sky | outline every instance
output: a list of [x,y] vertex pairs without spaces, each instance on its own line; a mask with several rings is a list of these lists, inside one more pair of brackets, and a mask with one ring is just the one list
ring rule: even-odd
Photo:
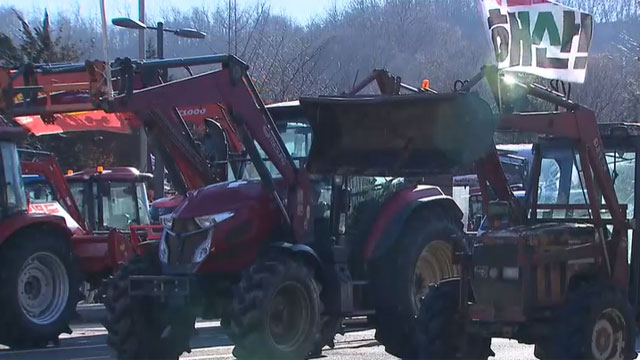
[[[61,12],[74,12],[79,8],[81,16],[93,16],[99,19],[99,0],[0,0],[0,6],[12,6],[26,13],[34,11],[40,14],[45,7],[52,13]],[[315,17],[319,17],[331,7],[344,3],[347,0],[263,0],[270,5],[273,12],[288,15],[300,23],[304,24]],[[151,17],[156,20],[162,20],[162,9],[177,7],[184,9],[205,4],[215,5],[220,2],[225,3],[229,0],[146,0],[145,5],[147,17]],[[122,16],[130,16],[137,17],[138,0],[106,0],[107,18]],[[239,7],[256,4],[261,0],[236,0]]]

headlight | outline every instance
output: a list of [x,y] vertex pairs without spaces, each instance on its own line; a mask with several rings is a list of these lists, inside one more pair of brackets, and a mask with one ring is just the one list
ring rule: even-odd
[[490,278],[493,279],[497,279],[499,272],[498,268],[493,267],[489,269],[489,273],[488,273]]
[[502,271],[503,275],[503,279],[508,280],[518,280],[519,278],[519,268],[517,267],[504,267]]
[[211,247],[211,234],[209,234],[206,241],[201,244],[196,250],[193,257],[193,263],[200,263],[206,258],[210,251]]
[[233,216],[235,212],[231,211],[227,211],[229,212],[224,212],[212,215],[208,215],[197,217],[194,219],[199,226],[204,229],[211,227],[215,224],[223,221]]
[[172,227],[173,222],[174,218],[173,218],[172,214],[167,214],[159,217],[160,223],[163,227],[170,230]]
[[159,259],[161,262],[166,264],[168,261],[168,250],[165,239],[165,233],[163,233],[159,244],[158,255]]

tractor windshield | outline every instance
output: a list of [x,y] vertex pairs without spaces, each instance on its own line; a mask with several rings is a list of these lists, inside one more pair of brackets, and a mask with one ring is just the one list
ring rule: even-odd
[[104,228],[126,229],[130,225],[146,225],[150,223],[148,209],[148,202],[144,185],[143,183],[124,182],[111,182],[102,184],[101,201]]
[[558,219],[571,218],[589,218],[589,213],[587,207],[587,195],[579,166],[580,162],[579,155],[573,151],[573,147],[556,147],[542,148],[541,153],[542,157],[540,175],[538,181],[538,206],[537,217]]
[[52,187],[47,181],[43,180],[30,181],[30,179],[23,177],[23,180],[25,184],[25,191],[29,200],[30,204],[35,204],[50,203],[56,201],[55,194]]
[[25,192],[20,170],[20,164],[17,151],[16,144],[8,142],[0,142],[0,149],[2,160],[2,184],[4,188],[1,195],[3,197],[2,202],[5,208],[4,214],[8,215],[22,211],[26,211],[27,207]]
[[[288,122],[287,124],[278,124],[280,135],[287,149],[296,163],[296,166],[301,167],[305,166],[306,160],[308,156],[311,143],[311,129],[309,125],[301,122]],[[245,168],[243,175],[243,179],[248,180],[254,180],[260,178],[253,164],[248,164]],[[256,143],[268,169],[273,177],[282,177],[271,161],[267,159],[265,154],[260,148]]]
[[[588,199],[580,166],[579,156],[569,147],[551,148],[542,150],[542,159],[538,190],[538,218],[589,218],[588,209],[584,206],[588,203]],[[633,218],[634,205],[635,167],[635,152],[607,152],[606,157],[609,168],[619,203],[626,206],[627,219]],[[606,219],[611,217],[606,209],[602,207],[601,216]],[[566,205],[561,208],[552,205]],[[604,205],[604,199],[600,200]]]

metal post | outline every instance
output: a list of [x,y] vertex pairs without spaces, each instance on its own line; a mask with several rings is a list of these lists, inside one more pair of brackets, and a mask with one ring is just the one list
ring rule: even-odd
[[[164,161],[159,151],[155,151],[155,166],[153,170],[153,187],[155,200],[164,196],[164,188],[165,176],[164,170],[165,168]],[[164,26],[163,22],[158,22],[156,31],[157,33],[157,59],[163,59],[164,55]],[[167,69],[163,67],[160,71],[162,80],[167,82]]]
[[[139,59],[144,59],[146,54],[145,53],[145,29],[140,29],[142,30],[138,30],[139,44],[139,56],[138,54]],[[139,16],[138,20],[142,23],[144,24],[145,22],[145,0],[140,0],[138,1],[139,9]]]
[[[139,156],[140,154],[138,170],[144,172],[148,171],[148,159],[149,155],[148,144],[148,139],[145,131],[142,127],[138,130],[139,140]],[[144,59],[146,54],[145,47],[145,29],[138,30],[139,48],[139,59]],[[138,0],[139,10],[139,16],[138,18],[141,23],[145,23],[145,0]]]
[[[100,1],[101,12],[102,28],[101,26],[102,40],[102,44],[104,57],[104,61],[108,64],[110,63],[108,52],[108,44],[109,46],[107,28],[105,0]],[[113,99],[113,92],[111,80],[111,70],[110,66],[106,66],[105,71],[107,90],[107,96],[108,100]]]
[[159,59],[163,59],[164,57],[163,43],[164,33],[164,26],[163,22],[158,22],[157,25],[157,58]]

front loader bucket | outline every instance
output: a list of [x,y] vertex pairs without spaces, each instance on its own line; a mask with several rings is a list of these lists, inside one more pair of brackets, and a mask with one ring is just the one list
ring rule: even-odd
[[470,172],[472,163],[493,149],[493,135],[497,121],[488,104],[475,94],[436,94],[420,93],[408,95],[364,97],[332,97],[304,98],[300,100],[314,132],[307,167],[311,173],[348,175],[405,177]]

